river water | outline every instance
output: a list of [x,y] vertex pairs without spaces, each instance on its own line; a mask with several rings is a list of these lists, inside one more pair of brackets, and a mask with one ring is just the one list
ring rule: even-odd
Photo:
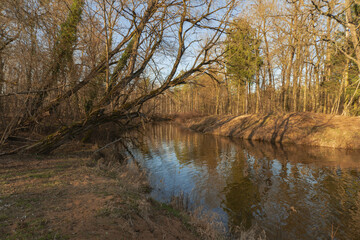
[[264,230],[268,239],[331,239],[331,235],[335,235],[335,239],[360,239],[360,151],[337,150],[328,148],[308,147],[291,145],[283,146],[264,143],[235,140],[229,138],[198,133],[170,124],[159,124],[148,126],[141,145],[132,152],[149,174],[150,183],[153,188],[151,195],[154,199],[164,202],[170,202],[174,196],[185,196],[192,210],[201,207],[207,211],[216,213],[225,226],[241,226],[247,230],[255,225]]

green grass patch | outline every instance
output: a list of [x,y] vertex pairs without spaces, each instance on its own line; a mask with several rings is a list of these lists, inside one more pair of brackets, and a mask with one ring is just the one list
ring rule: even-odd
[[5,213],[1,213],[0,216],[0,222],[1,222],[5,221],[9,219],[9,215],[8,217]]
[[165,210],[171,215],[178,218],[182,218],[183,217],[180,211],[174,208],[170,205],[169,204],[161,203],[160,208],[160,209]]
[[67,239],[71,239],[70,238],[66,236],[62,236],[59,234],[49,229],[48,228],[48,221],[45,219],[39,218],[41,219],[36,219],[26,222],[22,222],[18,224],[16,229],[13,231],[11,235],[9,234],[4,238],[7,240],[20,240],[31,239],[42,240],[59,239],[63,240]]
[[17,175],[14,174],[0,174],[0,179],[5,179],[3,180],[13,177]]
[[6,174],[2,174],[0,175],[0,179],[4,179],[5,180],[13,178],[21,177],[40,178],[49,178],[62,171],[62,169],[54,170],[52,169],[54,168],[48,168],[46,169],[32,169],[24,171],[11,172]]
[[157,210],[161,210],[165,211],[170,215],[178,218],[182,218],[182,216],[181,212],[170,205],[165,203],[161,203],[151,198],[150,200],[152,204],[155,208]]
[[52,172],[44,172],[46,173],[31,174],[28,176],[31,178],[41,178],[39,179],[46,178],[50,178],[54,175],[53,174]]
[[179,219],[185,227],[196,235],[197,235],[197,233],[194,228],[190,223],[190,216],[184,212],[175,208],[169,204],[163,203],[161,203],[151,198],[150,197],[150,201],[155,209],[155,211],[165,211],[169,217],[170,216],[171,216]]
[[39,201],[39,199],[35,198],[30,198],[26,199],[20,198],[15,201],[15,205],[16,207],[25,208],[32,208],[34,203]]
[[72,167],[74,165],[71,163],[72,164],[68,163],[58,163],[56,166],[56,168],[61,170],[65,170]]

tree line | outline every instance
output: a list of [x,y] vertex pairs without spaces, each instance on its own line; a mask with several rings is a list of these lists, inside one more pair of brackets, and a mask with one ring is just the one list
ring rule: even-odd
[[215,82],[211,76],[202,75],[190,85],[181,87],[164,96],[166,105],[171,104],[171,107],[159,107],[158,110],[174,113],[195,111],[204,114],[240,114],[281,112],[281,113],[306,111],[320,113],[356,116],[360,114],[359,75],[360,52],[359,45],[359,23],[360,6],[358,2],[349,0],[343,1],[332,0],[328,1],[317,0],[289,1],[251,0],[242,3],[239,9],[240,13],[233,19],[227,30],[227,37],[221,42],[224,53],[221,66],[219,64]]
[[115,123],[124,131],[151,114],[173,114],[187,112],[207,114],[240,114],[307,111],[332,114],[360,115],[359,77],[360,61],[359,28],[360,4],[351,0],[308,0],[288,1],[252,0],[244,1],[228,0],[224,1],[208,0],[45,0],[2,0],[0,7],[0,146],[7,146],[9,139],[23,139],[25,143],[3,154],[22,152],[49,153],[70,139],[83,135],[95,128],[107,123]]

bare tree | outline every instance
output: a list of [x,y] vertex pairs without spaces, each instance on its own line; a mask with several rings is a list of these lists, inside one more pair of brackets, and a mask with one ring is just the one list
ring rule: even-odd
[[[84,110],[81,118],[77,121],[62,125],[59,129],[35,144],[20,149],[40,153],[46,153],[50,152],[68,140],[93,128],[108,122],[117,122],[126,128],[126,122],[141,116],[141,108],[149,100],[161,94],[166,90],[175,86],[186,83],[189,78],[200,74],[209,73],[213,65],[217,63],[222,53],[216,50],[227,26],[228,20],[235,5],[234,1],[225,1],[221,3],[217,1],[183,1],[153,0],[145,2],[132,0],[134,1],[103,2],[102,7],[106,8],[100,13],[94,9],[91,3],[83,5],[81,1],[75,6],[85,6],[88,14],[97,17],[106,15],[108,20],[109,12],[116,14],[118,21],[117,27],[109,25],[109,21],[105,21],[105,50],[93,66],[81,74],[77,80],[56,94],[40,94],[41,98],[41,104],[35,107],[36,112],[20,123],[25,126],[31,123],[36,125],[54,117],[58,110],[65,107],[65,103],[74,98],[76,94],[84,95],[90,86],[95,83],[101,91]],[[141,82],[144,77],[152,80],[153,90],[140,94],[138,90]],[[76,49],[81,39],[66,46],[72,46],[71,53],[73,63],[79,62]],[[58,83],[55,79],[64,74],[64,70],[58,73],[46,75],[45,84],[50,81]],[[72,5],[65,22],[74,19],[74,7]],[[109,44],[109,28],[113,29],[113,44]],[[47,85],[41,89],[48,90],[55,85]],[[167,69],[159,72],[161,68]],[[55,60],[54,64],[59,64]]]

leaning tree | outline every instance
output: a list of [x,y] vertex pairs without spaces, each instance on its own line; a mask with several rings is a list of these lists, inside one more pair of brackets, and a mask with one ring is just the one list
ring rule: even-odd
[[[20,96],[26,95],[26,111],[15,121],[16,125],[6,132],[6,136],[11,136],[21,129],[30,131],[50,119],[60,118],[58,129],[35,143],[22,146],[7,153],[14,153],[25,151],[44,154],[52,151],[70,139],[82,134],[95,127],[111,122],[120,123],[123,128],[131,121],[142,116],[141,109],[149,101],[168,89],[184,83],[200,74],[211,74],[213,67],[220,60],[223,53],[218,43],[222,40],[235,6],[235,0],[218,1],[214,0],[151,0],[147,1],[133,0],[73,0],[69,6],[67,16],[59,26],[49,53],[47,68],[42,71],[41,79],[32,79],[38,83],[25,93],[3,92],[1,97]],[[101,52],[93,55],[91,64],[85,63],[84,53],[89,43],[83,40],[89,37],[96,30],[102,35],[97,37],[105,44],[97,44]],[[65,114],[59,114],[64,109],[79,109],[80,117],[74,121],[68,121]],[[144,79],[152,86],[148,91],[139,91],[139,86],[143,85]],[[101,30],[93,26],[101,26]]]

